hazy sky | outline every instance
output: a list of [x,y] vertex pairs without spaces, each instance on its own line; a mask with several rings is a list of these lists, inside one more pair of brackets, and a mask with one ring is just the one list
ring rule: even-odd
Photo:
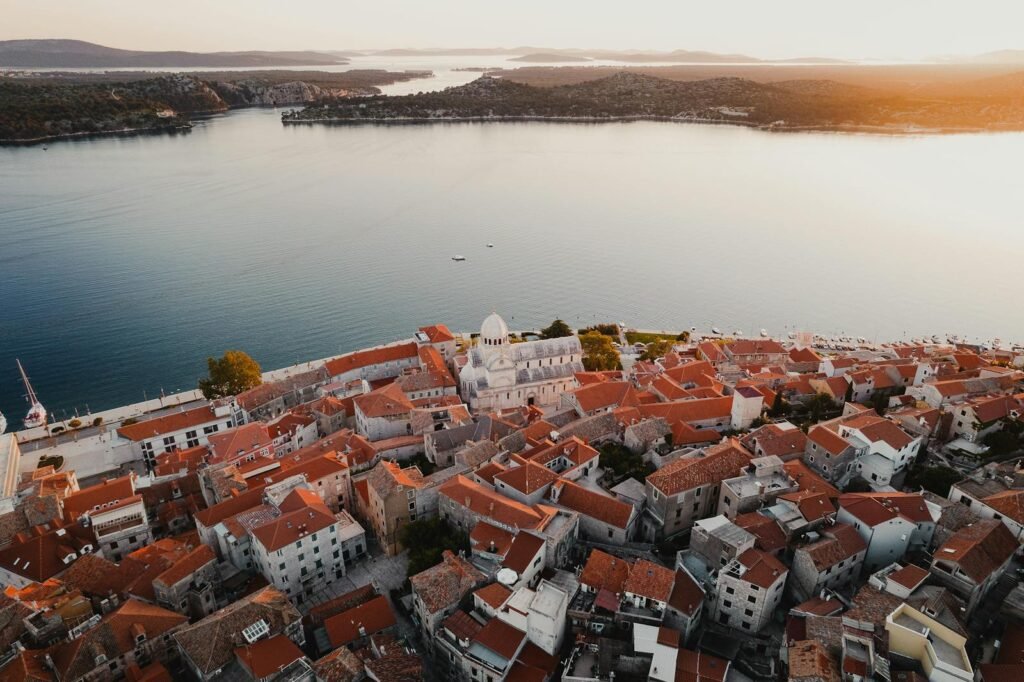
[[811,56],[908,58],[1024,47],[1024,2],[1018,0],[863,0],[845,3],[831,0],[521,0],[492,2],[481,0],[177,0],[168,4],[143,0],[0,0],[0,39],[56,37],[81,39],[130,49],[236,50],[243,49],[324,49],[453,46],[509,46],[586,47],[668,49],[680,48],[743,53],[761,57]]

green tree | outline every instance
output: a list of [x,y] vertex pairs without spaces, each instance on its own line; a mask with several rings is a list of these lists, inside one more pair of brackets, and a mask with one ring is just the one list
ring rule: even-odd
[[964,476],[954,469],[942,465],[936,466],[915,467],[909,472],[905,481],[905,487],[916,489],[921,487],[943,497],[947,497],[952,485],[962,480]]
[[573,332],[566,322],[560,319],[556,319],[548,326],[540,331],[540,335],[542,339],[551,339],[572,336]]
[[768,412],[768,415],[774,418],[780,417],[790,413],[791,408],[788,402],[784,398],[781,392],[776,392],[772,405]]
[[844,398],[844,402],[849,402],[852,400],[854,393],[853,384],[849,383],[846,390]]
[[670,341],[665,339],[657,339],[647,344],[645,351],[640,356],[640,360],[653,361],[663,357],[670,352],[674,344]]
[[398,538],[403,548],[409,549],[409,563],[406,576],[411,577],[441,562],[444,550],[449,550],[456,553],[460,550],[469,551],[469,536],[453,528],[438,517],[414,521],[407,524],[399,529]]
[[260,365],[243,351],[235,350],[227,350],[221,359],[207,358],[209,377],[199,380],[199,388],[207,399],[211,399],[236,395],[262,383]]
[[621,365],[618,353],[614,346],[611,338],[599,333],[590,332],[579,336],[583,351],[583,363],[586,370],[591,371],[605,371],[621,369]]
[[807,403],[808,418],[811,423],[816,423],[822,420],[826,414],[836,409],[836,405],[830,396],[824,393],[818,393]]

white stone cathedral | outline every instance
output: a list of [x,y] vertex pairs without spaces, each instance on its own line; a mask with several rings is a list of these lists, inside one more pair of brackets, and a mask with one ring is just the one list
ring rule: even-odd
[[469,360],[460,372],[460,385],[463,399],[476,411],[490,411],[526,405],[546,406],[558,403],[561,394],[576,387],[575,373],[583,371],[581,344],[576,336],[510,344],[507,324],[497,313],[492,313],[482,324],[478,345],[469,350]]

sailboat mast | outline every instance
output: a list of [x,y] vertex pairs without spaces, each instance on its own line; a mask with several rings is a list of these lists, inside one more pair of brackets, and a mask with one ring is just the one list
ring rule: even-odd
[[38,401],[33,389],[20,361],[20,359],[16,359],[17,365],[27,392],[27,399],[30,405],[35,405]]

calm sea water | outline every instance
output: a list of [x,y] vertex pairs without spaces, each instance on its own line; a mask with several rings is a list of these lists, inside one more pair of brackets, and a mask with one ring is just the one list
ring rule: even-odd
[[0,148],[0,409],[14,421],[24,410],[14,359],[20,356],[50,411],[94,410],[194,386],[208,355],[240,347],[271,368],[407,336],[419,325],[443,320],[456,329],[474,328],[493,309],[519,327],[539,325],[559,316],[576,325],[621,320],[640,327],[767,330],[780,335],[795,328],[884,339],[949,332],[983,338],[1024,339],[1017,269],[1023,249],[1018,162],[1024,155],[1024,134],[906,137],[826,134],[772,134],[740,128],[652,123],[585,125],[528,123],[372,127],[283,127],[275,110],[248,110],[206,120],[189,134],[70,141],[39,148]]

